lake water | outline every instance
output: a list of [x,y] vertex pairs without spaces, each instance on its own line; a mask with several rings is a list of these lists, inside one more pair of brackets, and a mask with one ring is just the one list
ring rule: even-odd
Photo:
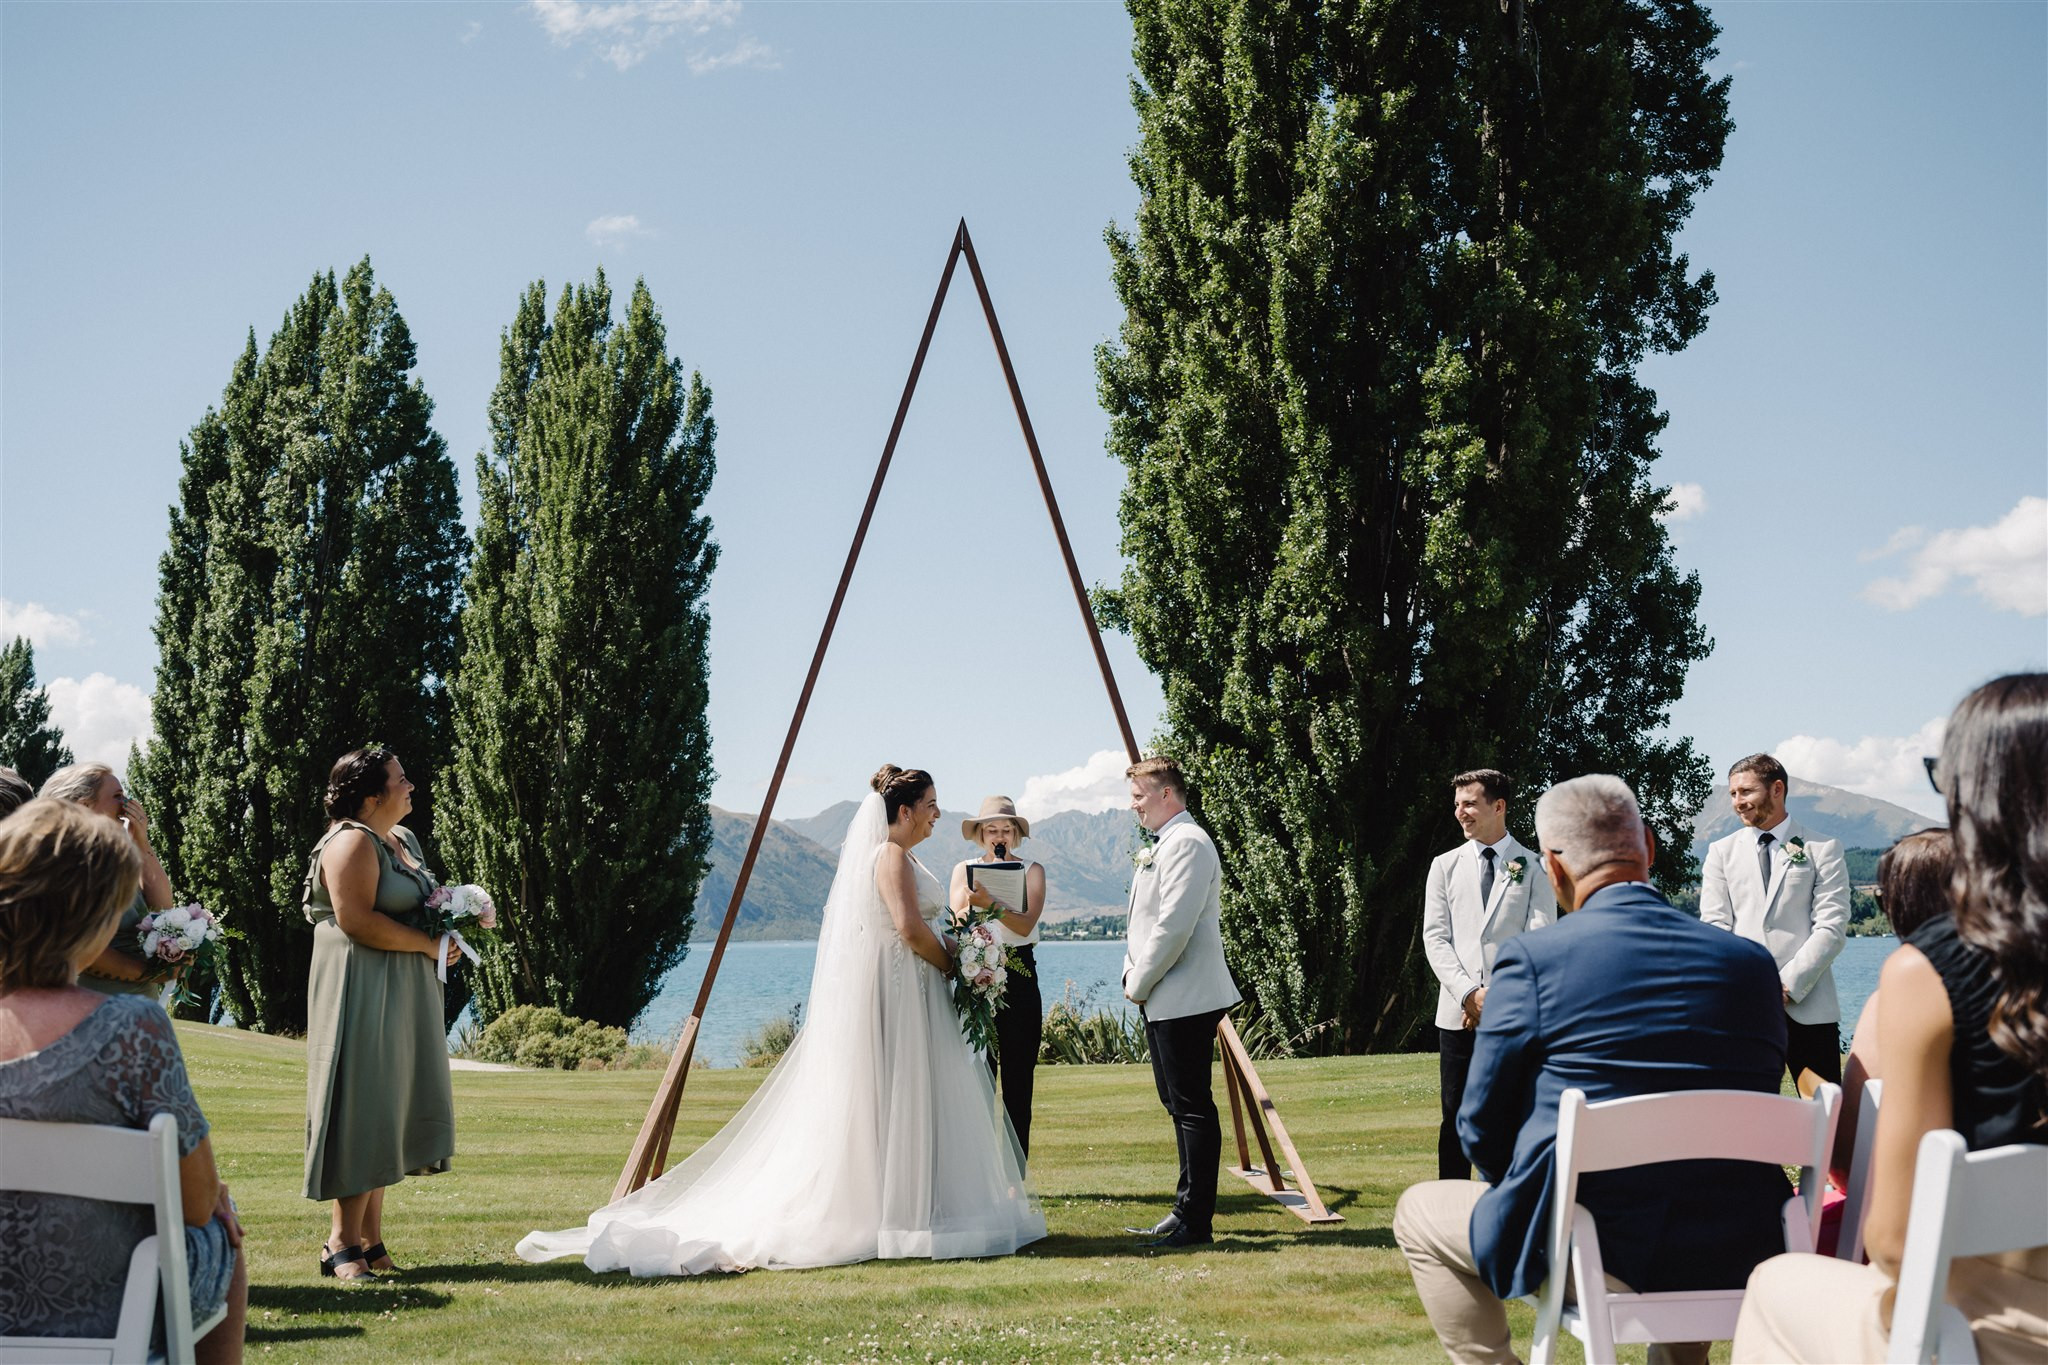
[[[728,946],[701,1026],[696,1055],[715,1067],[738,1066],[744,1040],[773,1018],[787,1015],[807,997],[815,956],[815,941],[733,943]],[[1041,993],[1048,1008],[1066,995],[1083,1011],[1124,1006],[1118,986],[1124,943],[1117,941],[1043,942],[1036,952]],[[689,958],[666,977],[660,993],[632,1030],[635,1041],[666,1042],[678,1032],[696,998],[710,954],[710,945],[693,945]],[[1833,967],[1842,1009],[1844,1046],[1865,1000],[1876,987],[1879,968],[1897,942],[1895,938],[1849,938]]]

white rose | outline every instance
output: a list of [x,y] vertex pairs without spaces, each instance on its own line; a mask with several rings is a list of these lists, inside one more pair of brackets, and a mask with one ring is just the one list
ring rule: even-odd
[[152,930],[145,937],[143,941],[144,956],[151,958],[155,957],[163,937],[162,931]]
[[183,907],[174,907],[164,912],[158,922],[161,929],[172,931],[182,931],[191,921],[190,911]]

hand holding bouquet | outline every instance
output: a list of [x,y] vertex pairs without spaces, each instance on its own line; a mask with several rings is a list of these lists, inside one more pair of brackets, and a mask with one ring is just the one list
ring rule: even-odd
[[484,889],[471,883],[452,886],[439,886],[426,897],[421,926],[430,936],[437,936],[439,941],[436,957],[439,980],[447,980],[448,947],[451,942],[474,964],[481,959],[460,931],[466,928],[472,932],[496,930],[498,920],[494,904]]
[[1002,910],[993,907],[986,910],[969,909],[956,913],[958,953],[957,968],[953,981],[953,1002],[961,1017],[962,1033],[972,1048],[986,1052],[994,1048],[996,1037],[994,1014],[1006,992],[1009,973],[1030,974],[1019,955],[1002,944],[993,927]]
[[225,934],[217,918],[197,902],[145,914],[136,927],[136,943],[151,975],[146,979],[170,982],[165,995],[174,1003],[195,1003],[198,998],[183,986],[184,974],[196,965],[217,970]]

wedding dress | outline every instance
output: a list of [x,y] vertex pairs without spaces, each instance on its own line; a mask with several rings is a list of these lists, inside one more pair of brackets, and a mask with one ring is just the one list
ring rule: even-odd
[[[1023,1178],[1021,1153],[983,1061],[964,1042],[946,978],[901,941],[874,885],[875,859],[888,837],[882,797],[869,795],[849,828],[824,914],[804,1027],[758,1091],[724,1128],[678,1166],[632,1194],[594,1212],[584,1228],[528,1234],[516,1249],[529,1262],[581,1255],[590,1269],[650,1276],[843,1264],[877,1258],[954,1258],[1005,1255],[1046,1235],[1044,1219]],[[916,864],[919,908],[935,926],[945,912],[944,896],[934,876]]]

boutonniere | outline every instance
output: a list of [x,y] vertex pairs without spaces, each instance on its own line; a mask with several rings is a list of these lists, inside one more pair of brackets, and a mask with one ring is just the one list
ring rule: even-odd
[[1153,845],[1147,844],[1136,850],[1132,856],[1132,862],[1135,869],[1139,872],[1147,871],[1152,867],[1156,851]]
[[1518,885],[1522,883],[1526,872],[1527,861],[1524,857],[1518,856],[1506,862],[1504,870],[1510,885]]
[[1788,865],[1793,866],[1804,866],[1809,861],[1805,846],[1805,842],[1802,837],[1794,836],[1788,840],[1786,844]]

